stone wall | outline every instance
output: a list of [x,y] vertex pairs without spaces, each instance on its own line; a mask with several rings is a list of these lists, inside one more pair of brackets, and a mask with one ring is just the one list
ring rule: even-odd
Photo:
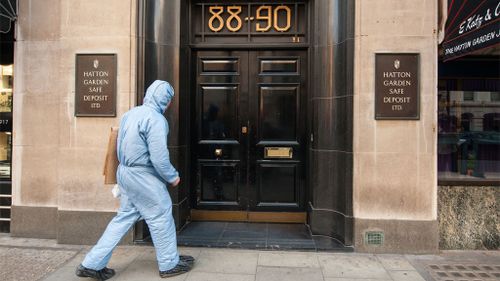
[[499,218],[500,210],[500,190],[499,186],[440,186],[438,191],[439,221],[439,247],[444,250],[453,249],[459,249],[496,250],[500,249],[500,222]]
[[[73,0],[69,1],[57,0],[24,0],[19,2],[14,61],[13,132],[13,196],[12,235],[37,236],[40,231],[32,228],[28,221],[35,221],[41,226],[57,227],[60,217],[53,209],[60,211],[81,211],[107,214],[116,210],[119,202],[111,196],[111,187],[103,184],[102,169],[110,128],[117,125],[122,114],[135,105],[136,95],[135,87],[136,43],[136,1],[132,0]],[[113,118],[75,117],[75,56],[80,53],[111,53],[117,55],[117,116]],[[53,238],[57,231],[45,228],[46,238]],[[75,224],[82,231],[96,222],[89,221],[89,225]],[[47,207],[47,211],[39,210]],[[79,222],[77,218],[71,221]]]
[[[436,129],[437,117],[436,113],[437,79],[437,1],[431,0],[356,0],[355,43],[354,112],[354,124],[353,143],[354,147],[353,202],[355,222],[355,241],[359,241],[356,246],[358,250],[370,252],[383,252],[384,248],[390,252],[402,252],[416,248],[430,252],[437,251],[437,231],[433,225],[437,223],[437,181],[436,148],[437,136]],[[419,76],[420,104],[420,120],[375,120],[375,53],[416,53],[420,55]],[[363,233],[371,229],[377,229],[385,233],[386,241],[383,247],[371,247],[363,244]],[[426,225],[423,232],[410,231],[403,237],[391,234],[398,229],[404,229],[405,223],[410,228],[417,225]],[[409,245],[420,241],[415,236],[426,237],[427,241],[435,241],[432,247],[421,245]]]

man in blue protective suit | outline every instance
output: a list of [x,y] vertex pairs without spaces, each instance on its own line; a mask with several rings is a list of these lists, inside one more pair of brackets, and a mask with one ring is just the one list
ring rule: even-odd
[[143,217],[148,225],[155,248],[160,277],[169,277],[188,272],[193,266],[194,258],[190,256],[179,256],[177,249],[175,224],[172,215],[172,202],[166,187],[166,182],[176,187],[180,181],[179,174],[170,162],[167,146],[168,124],[163,114],[174,96],[174,91],[168,82],[156,80],[147,89],[143,105],[133,108],[122,117],[120,125],[117,143],[117,150],[119,162],[117,173],[117,179],[120,190],[120,207],[117,214],[111,221],[100,239],[87,255],[76,271],[77,276],[84,277],[90,277],[100,280],[105,280],[110,278],[115,274],[114,270],[106,267],[117,244],[135,222]]

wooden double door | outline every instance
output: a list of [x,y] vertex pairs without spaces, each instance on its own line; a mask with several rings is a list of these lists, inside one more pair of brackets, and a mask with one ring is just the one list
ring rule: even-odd
[[192,157],[194,182],[192,207],[196,210],[224,210],[258,212],[304,212],[306,140],[307,51],[288,50],[258,51],[232,50],[223,51],[198,51],[194,53],[193,66],[196,77],[193,103],[192,146]]

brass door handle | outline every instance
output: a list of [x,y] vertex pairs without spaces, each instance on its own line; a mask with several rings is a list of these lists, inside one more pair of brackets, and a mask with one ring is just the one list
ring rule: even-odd
[[215,149],[215,155],[218,159],[219,158],[222,156],[222,149]]

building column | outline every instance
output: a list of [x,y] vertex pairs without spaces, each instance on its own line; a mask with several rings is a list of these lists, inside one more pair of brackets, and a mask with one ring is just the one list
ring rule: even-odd
[[316,82],[311,86],[312,93],[309,97],[312,109],[312,144],[310,148],[310,182],[309,221],[313,234],[319,234],[329,236],[339,240],[347,246],[352,245],[353,227],[352,194],[353,152],[352,138],[353,132],[353,93],[354,1],[331,0],[320,0],[314,2],[314,36],[312,52],[313,66],[311,77]]
[[147,1],[139,1],[138,44],[139,48],[138,67],[138,103],[141,104],[144,93],[148,86],[157,79],[168,81],[173,87],[175,91],[175,97],[166,114],[170,130],[168,140],[168,147],[172,163],[180,173],[181,183],[178,187],[168,187],[173,203],[173,215],[178,229],[184,225],[189,214],[189,197],[188,142],[187,134],[189,128],[187,119],[189,115],[186,103],[188,92],[181,91],[181,55],[181,9],[185,4],[178,0],[149,0]]

